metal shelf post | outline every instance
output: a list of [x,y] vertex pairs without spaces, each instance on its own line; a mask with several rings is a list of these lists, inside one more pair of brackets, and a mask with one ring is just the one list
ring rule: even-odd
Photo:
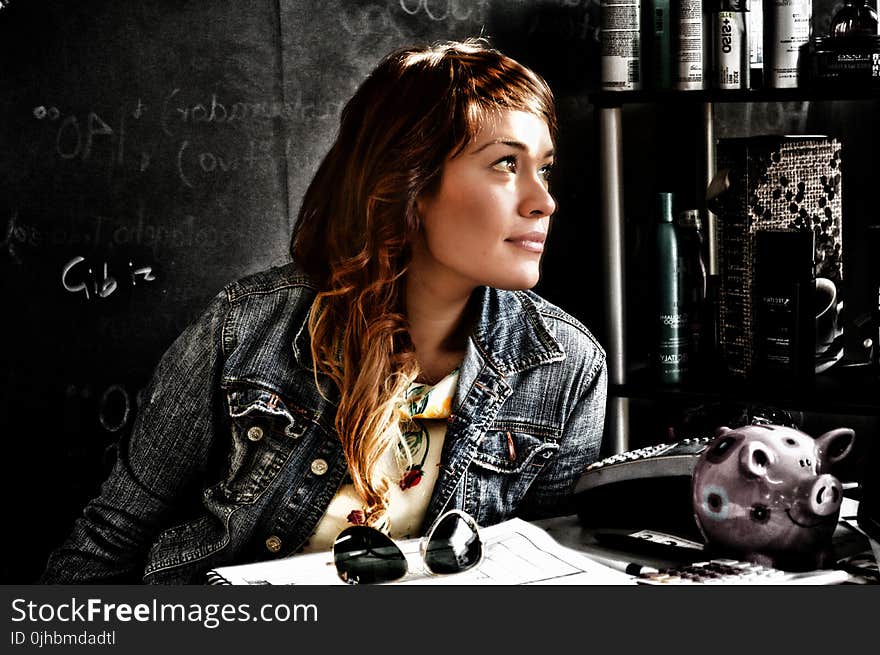
[[[625,254],[622,149],[622,110],[620,106],[610,107],[598,107],[599,133],[602,233],[604,273],[605,277],[604,298],[606,329],[606,344],[609,384],[625,385],[627,368],[626,351],[625,272]],[[606,427],[605,434],[613,454],[629,450],[629,398],[609,396],[607,404]]]

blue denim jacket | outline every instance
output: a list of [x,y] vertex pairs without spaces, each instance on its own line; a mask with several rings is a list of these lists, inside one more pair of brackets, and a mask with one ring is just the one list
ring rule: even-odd
[[[326,399],[319,393],[313,376],[307,318],[316,291],[307,277],[290,264],[234,282],[217,296],[204,314],[181,334],[159,363],[130,438],[119,445],[117,460],[98,497],[88,504],[65,543],[50,556],[42,583],[132,582],[165,583],[198,583],[212,567],[291,555],[309,538],[344,478],[347,467],[334,427],[336,391],[327,378],[319,377]],[[484,526],[517,516],[532,518],[571,512],[571,489],[581,471],[598,456],[603,426],[607,378],[604,351],[579,322],[531,292],[511,292],[482,287],[478,317],[467,344],[442,456],[441,469],[424,519],[423,532],[445,508],[462,508]]]

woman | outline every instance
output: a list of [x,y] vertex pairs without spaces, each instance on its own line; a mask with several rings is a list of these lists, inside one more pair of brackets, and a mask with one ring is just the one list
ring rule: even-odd
[[293,263],[236,282],[220,293],[203,316],[181,335],[160,362],[134,429],[99,497],[89,503],[66,543],[50,557],[43,582],[143,581],[154,583],[199,582],[210,568],[330,547],[336,534],[353,523],[378,527],[396,538],[419,535],[445,510],[459,507],[485,526],[515,516],[534,518],[571,511],[570,491],[580,472],[598,455],[604,416],[606,377],[604,352],[581,323],[527,290],[538,282],[541,253],[555,203],[549,191],[555,121],[552,95],[544,81],[523,66],[475,41],[400,50],[384,59],[343,110],[339,134],[305,195],[291,246]]

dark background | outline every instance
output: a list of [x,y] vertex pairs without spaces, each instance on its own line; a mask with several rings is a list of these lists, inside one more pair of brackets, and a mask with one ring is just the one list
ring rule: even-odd
[[[558,204],[538,291],[582,320],[603,340],[601,252],[595,122],[587,95],[598,88],[598,0],[180,0],[83,1],[15,0],[0,12],[0,287],[3,297],[0,325],[0,476],[4,506],[0,582],[29,583],[40,573],[48,552],[62,541],[85,502],[95,494],[113,459],[113,445],[130,430],[142,390],[162,352],[225,284],[246,274],[287,261],[288,238],[303,192],[335,135],[340,108],[381,57],[391,49],[409,43],[484,35],[498,48],[544,75],[557,94],[560,122],[557,171],[553,188]],[[645,242],[652,219],[654,193],[662,187],[678,192],[683,203],[699,202],[694,177],[699,120],[693,112],[639,104],[624,110],[626,200],[632,353],[646,354],[643,284],[650,278]],[[877,143],[873,104],[829,109],[804,102],[766,105],[719,107],[717,133],[808,132],[856,119],[847,129],[868,131],[868,140],[855,136],[856,162],[867,161]],[[645,408],[639,441],[661,441],[674,414]],[[854,226],[874,220],[857,191],[853,198]],[[841,4],[817,2],[817,14],[825,15]]]

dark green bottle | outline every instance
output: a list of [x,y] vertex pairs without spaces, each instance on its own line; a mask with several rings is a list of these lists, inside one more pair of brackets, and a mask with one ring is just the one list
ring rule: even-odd
[[685,305],[682,264],[679,242],[673,215],[673,193],[659,193],[658,220],[656,227],[656,274],[657,272],[655,368],[660,382],[666,384],[680,384],[688,371],[688,317]]

